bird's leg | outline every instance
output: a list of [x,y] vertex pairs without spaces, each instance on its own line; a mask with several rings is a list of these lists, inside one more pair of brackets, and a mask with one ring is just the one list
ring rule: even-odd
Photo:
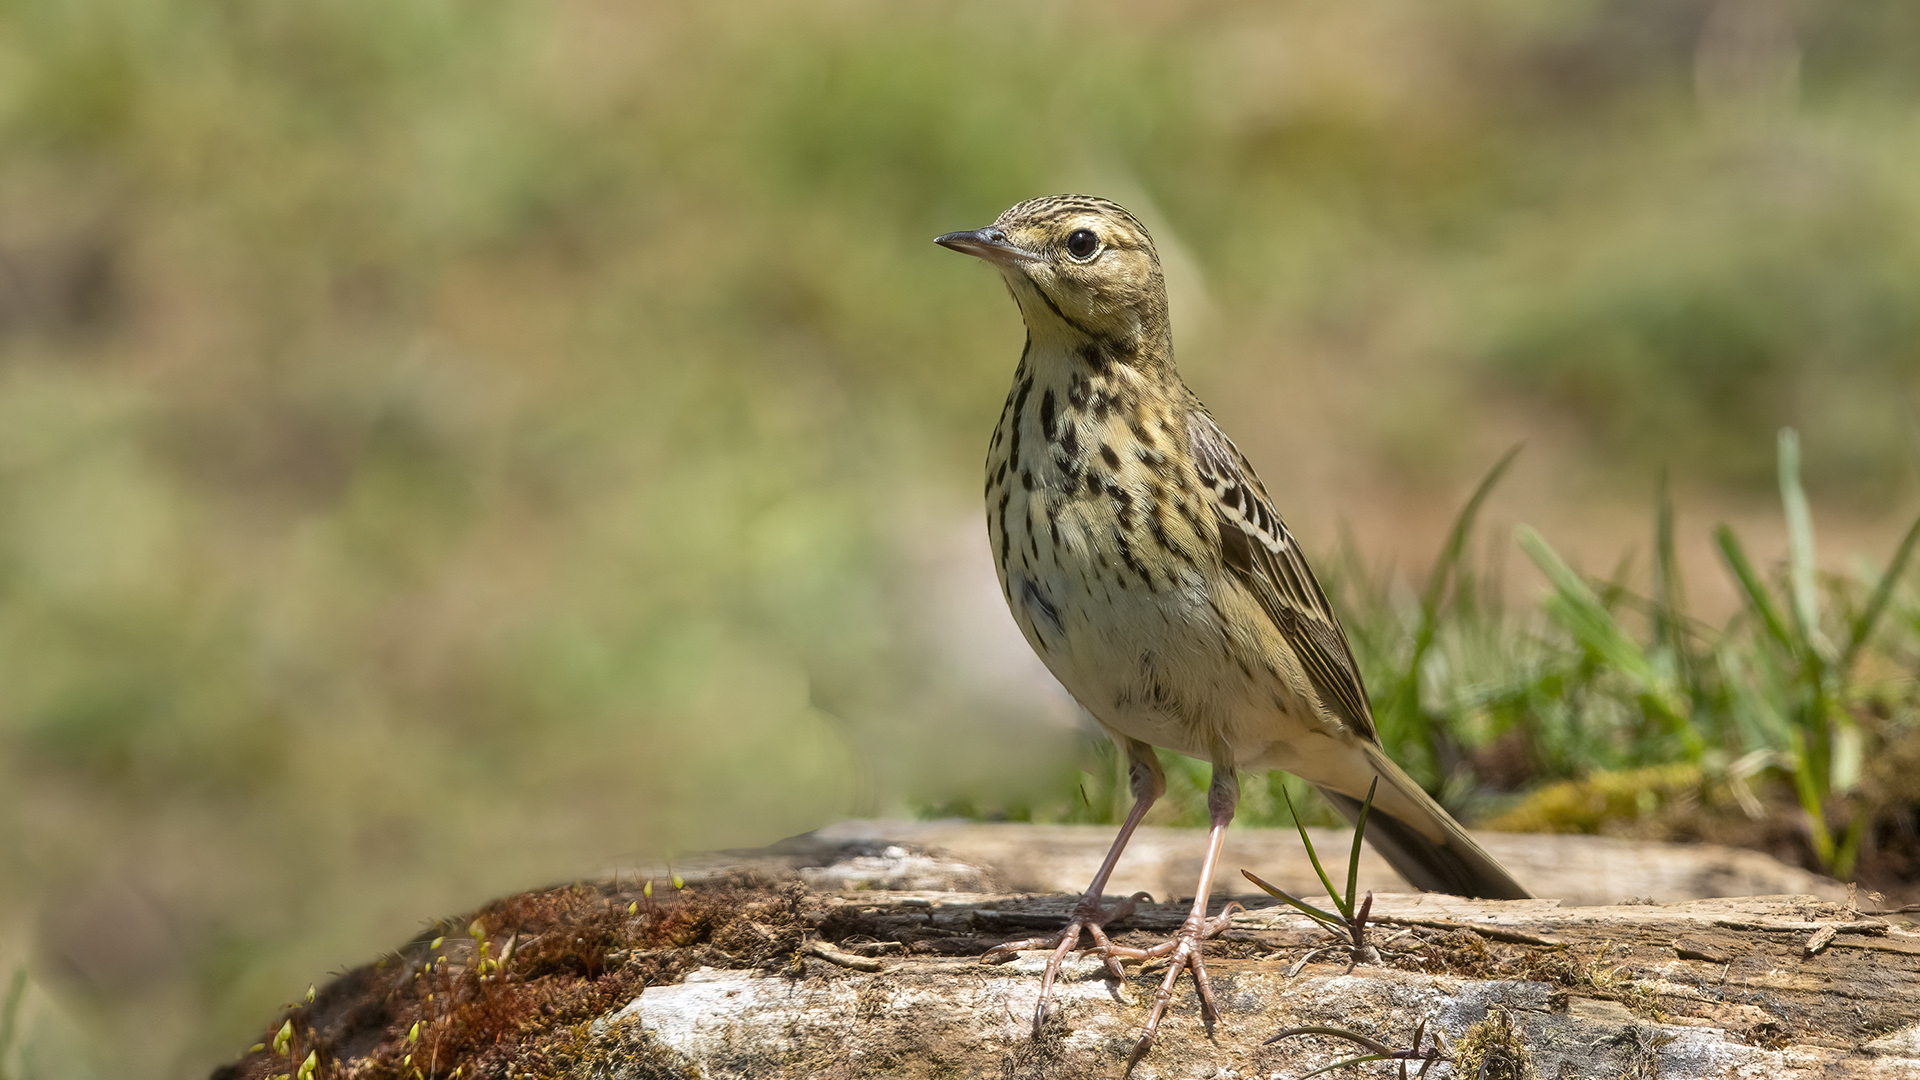
[[1069,924],[1055,935],[1006,942],[987,951],[981,958],[984,963],[1006,958],[1019,951],[1044,948],[1053,950],[1043,973],[1041,988],[1034,1015],[1034,1031],[1037,1038],[1041,1032],[1054,983],[1067,954],[1078,944],[1083,929],[1092,937],[1110,975],[1120,980],[1125,974],[1114,954],[1117,949],[1105,935],[1104,924],[1132,915],[1137,898],[1129,897],[1109,907],[1101,907],[1102,894],[1120,856],[1145,814],[1165,789],[1165,777],[1150,745],[1128,738],[1123,743],[1129,757],[1130,785],[1135,801],[1102,864],[1082,898],[1074,907]]
[[1210,828],[1208,851],[1201,872],[1191,913],[1171,939],[1149,949],[1110,948],[1109,954],[1135,959],[1168,957],[1171,964],[1155,997],[1144,1032],[1127,1060],[1128,1072],[1151,1049],[1160,1023],[1171,1002],[1173,991],[1183,970],[1191,970],[1202,1008],[1203,1020],[1210,1028],[1219,1015],[1202,958],[1204,940],[1226,929],[1233,906],[1211,921],[1206,913],[1216,867],[1238,799],[1238,782],[1231,755],[1216,754],[1209,792]]

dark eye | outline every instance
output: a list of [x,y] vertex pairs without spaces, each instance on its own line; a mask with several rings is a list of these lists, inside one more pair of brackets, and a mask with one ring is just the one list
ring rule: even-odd
[[1083,261],[1093,256],[1100,246],[1097,235],[1091,230],[1082,228],[1074,231],[1067,237],[1066,248],[1069,255],[1075,259]]

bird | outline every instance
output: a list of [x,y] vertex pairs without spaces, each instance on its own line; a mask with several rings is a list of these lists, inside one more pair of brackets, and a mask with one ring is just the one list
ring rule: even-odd
[[[1016,950],[1051,948],[1033,1021],[1039,1035],[1058,971],[1085,931],[1110,974],[1122,976],[1121,959],[1171,961],[1127,1069],[1149,1052],[1182,972],[1190,972],[1207,1026],[1219,1016],[1203,961],[1203,942],[1224,928],[1227,915],[1206,916],[1216,865],[1238,800],[1240,771],[1281,769],[1305,779],[1352,821],[1376,782],[1365,838],[1416,888],[1477,898],[1522,899],[1531,895],[1384,751],[1350,643],[1300,549],[1251,465],[1177,373],[1163,272],[1151,236],[1139,219],[1114,201],[1065,193],[1023,201],[1001,213],[991,226],[940,235],[936,244],[984,260],[998,270],[1025,323],[1026,341],[988,450],[985,485],[988,537],[1006,602],[1024,637],[1050,671],[1125,754],[1133,802],[1105,859],[1059,934],[998,945],[982,959],[1006,959]],[[1210,763],[1208,846],[1190,912],[1173,936],[1147,950],[1116,946],[1103,929],[1134,910],[1131,899],[1103,907],[1103,891],[1129,839],[1166,786],[1156,746]]]

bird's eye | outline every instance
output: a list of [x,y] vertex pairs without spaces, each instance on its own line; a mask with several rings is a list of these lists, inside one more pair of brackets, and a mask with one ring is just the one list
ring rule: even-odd
[[1097,235],[1091,230],[1082,228],[1072,232],[1066,240],[1066,250],[1071,257],[1078,261],[1086,261],[1098,251],[1100,244]]

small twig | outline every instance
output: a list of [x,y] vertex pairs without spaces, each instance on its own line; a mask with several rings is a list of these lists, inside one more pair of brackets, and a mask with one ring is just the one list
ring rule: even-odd
[[675,953],[681,950],[669,947],[644,950],[626,950],[622,949],[610,950],[603,958],[607,964],[630,963],[643,961]]
[[837,949],[823,941],[814,940],[803,943],[800,951],[846,968],[866,972],[879,972],[884,967],[879,960],[860,956]]
[[1813,957],[1825,950],[1832,942],[1839,932],[1839,927],[1834,924],[1828,924],[1815,931],[1804,946],[1804,953],[1806,957]]
[[1264,1045],[1270,1045],[1287,1038],[1310,1034],[1320,1035],[1344,1039],[1361,1046],[1377,1054],[1390,1055],[1396,1052],[1393,1048],[1377,1040],[1363,1034],[1336,1027],[1316,1025],[1306,1025],[1285,1029],[1264,1041]]
[[1331,945],[1311,950],[1292,965],[1286,971],[1284,977],[1290,979],[1297,976],[1304,967],[1316,957],[1324,953],[1332,951],[1345,951],[1348,947],[1344,945]]
[[1400,1063],[1400,1070],[1403,1076],[1408,1062],[1422,1062],[1419,1075],[1424,1076],[1435,1062],[1451,1062],[1452,1058],[1436,1030],[1432,1047],[1421,1049],[1430,1017],[1423,1017],[1416,1026],[1410,1048],[1396,1049],[1378,1040],[1360,1033],[1337,1027],[1313,1025],[1288,1028],[1264,1041],[1267,1046],[1289,1037],[1312,1034],[1342,1039],[1368,1050],[1368,1054],[1339,1061],[1316,1069],[1304,1075],[1302,1080],[1349,1065],[1377,1061],[1396,1061]]

